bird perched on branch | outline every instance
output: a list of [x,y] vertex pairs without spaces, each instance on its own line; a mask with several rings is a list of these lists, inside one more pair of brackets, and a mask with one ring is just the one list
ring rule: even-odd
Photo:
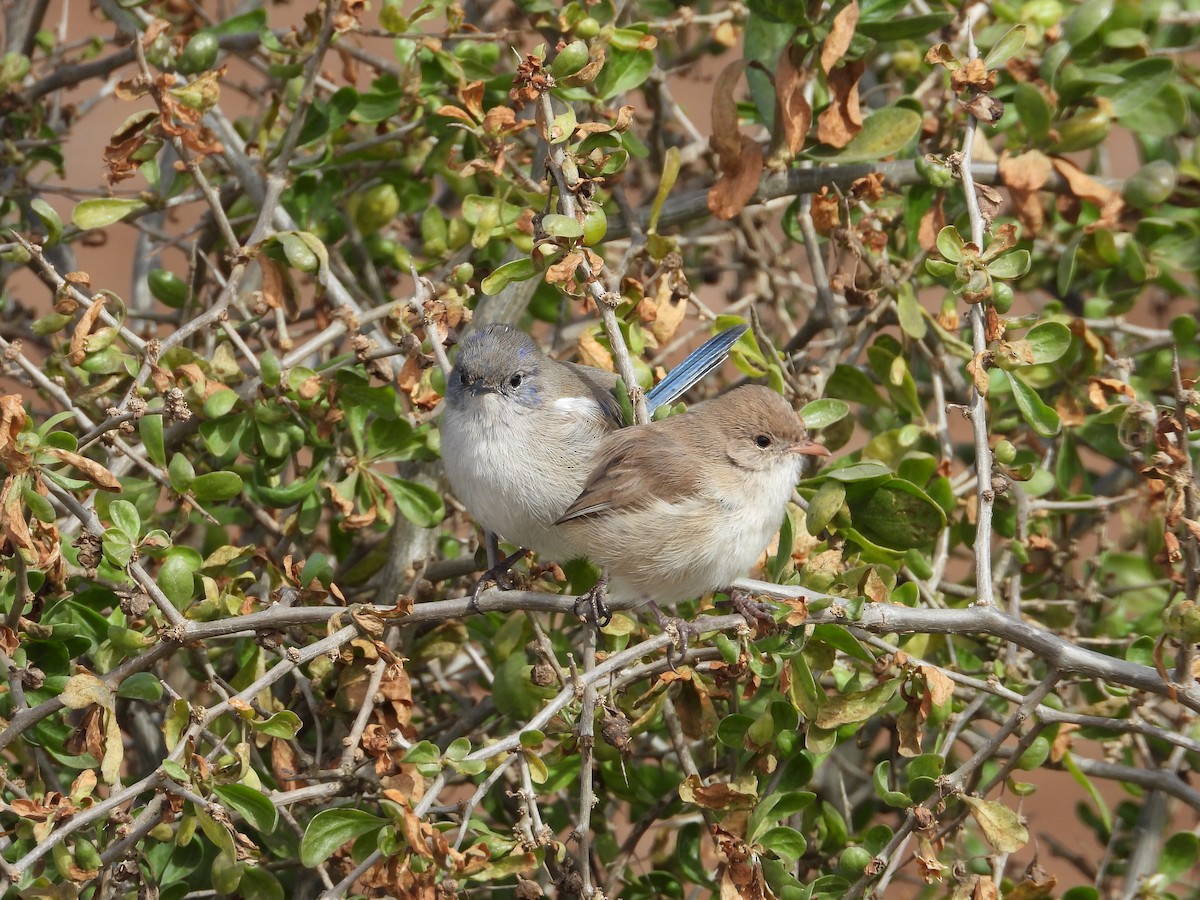
[[[607,577],[608,596],[617,601],[671,605],[728,586],[752,566],[779,528],[806,456],[830,456],[828,449],[808,438],[802,421],[783,397],[766,387],[748,384],[668,419],[613,432],[595,450],[595,462],[580,493],[556,522],[561,540],[602,567]],[[593,594],[597,619],[607,614]]]
[[[582,489],[601,440],[624,425],[616,393],[617,379],[613,373],[548,358],[530,336],[508,325],[492,324],[467,337],[459,346],[456,362],[448,377],[441,431],[442,455],[452,490],[480,525],[508,541],[548,559],[563,561],[581,555],[555,524]],[[725,359],[748,326],[743,325],[723,331],[692,353],[646,396],[649,409],[674,401]]]

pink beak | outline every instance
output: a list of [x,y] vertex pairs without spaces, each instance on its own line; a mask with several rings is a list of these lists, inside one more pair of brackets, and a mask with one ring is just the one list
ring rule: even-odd
[[824,446],[814,441],[808,439],[804,439],[791,446],[789,450],[794,453],[802,455],[830,457],[833,454]]

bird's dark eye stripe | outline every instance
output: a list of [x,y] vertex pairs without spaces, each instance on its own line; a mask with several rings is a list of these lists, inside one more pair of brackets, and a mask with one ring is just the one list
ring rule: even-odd
[[755,442],[758,447],[765,449],[771,445],[771,440],[769,436],[764,434],[761,434],[755,437]]

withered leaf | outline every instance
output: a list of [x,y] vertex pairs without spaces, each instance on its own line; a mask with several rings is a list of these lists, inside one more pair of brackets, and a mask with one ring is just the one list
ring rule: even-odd
[[46,447],[46,451],[72,466],[94,485],[104,490],[118,492],[122,490],[120,482],[107,468],[95,461],[76,453],[58,447]]
[[862,130],[862,116],[859,104],[858,83],[865,71],[865,61],[859,60],[841,66],[828,73],[827,80],[831,101],[818,119],[817,139],[837,149],[845,146]]
[[828,75],[836,63],[844,57],[852,41],[859,18],[859,9],[857,0],[852,1],[841,9],[831,22],[830,31],[823,44],[820,57],[820,67]]
[[804,89],[811,75],[809,70],[796,68],[790,46],[781,53],[775,76],[776,98],[776,123],[782,134],[776,136],[787,151],[789,158],[794,158],[803,148],[813,117],[812,107],[805,96]]
[[764,166],[763,153],[756,141],[743,134],[740,138],[741,151],[729,168],[722,162],[722,175],[709,191],[707,200],[709,209],[718,219],[727,220],[738,214],[755,195]]

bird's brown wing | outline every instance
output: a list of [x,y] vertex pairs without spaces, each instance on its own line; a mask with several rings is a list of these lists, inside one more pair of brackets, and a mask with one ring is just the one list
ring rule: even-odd
[[669,427],[677,420],[667,420],[653,425],[627,428],[608,436],[597,453],[599,461],[588,477],[580,494],[559,519],[559,523],[583,517],[596,516],[647,505],[652,500],[673,501],[697,493],[700,488],[698,460],[690,459],[681,447],[681,427]]

